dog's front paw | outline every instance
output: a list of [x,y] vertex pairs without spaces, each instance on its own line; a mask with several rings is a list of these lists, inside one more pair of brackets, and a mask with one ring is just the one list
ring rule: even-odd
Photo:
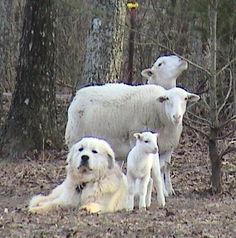
[[89,213],[98,213],[102,211],[102,210],[101,206],[97,203],[88,203],[90,204],[83,205],[80,209],[80,210],[84,210],[88,212]]

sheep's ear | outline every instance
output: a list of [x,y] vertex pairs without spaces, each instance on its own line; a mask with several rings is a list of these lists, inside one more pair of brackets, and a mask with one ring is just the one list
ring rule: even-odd
[[160,103],[164,103],[163,102],[168,100],[168,97],[164,96],[162,96],[158,98],[158,100]]
[[134,133],[133,135],[137,140],[141,140],[142,137],[140,133]]
[[141,73],[142,76],[148,79],[153,75],[153,70],[150,68],[146,69],[144,69]]
[[187,100],[190,102],[195,102],[199,100],[200,98],[201,97],[197,95],[192,93],[188,93]]
[[160,134],[158,133],[160,132],[157,132],[153,134],[158,138]]

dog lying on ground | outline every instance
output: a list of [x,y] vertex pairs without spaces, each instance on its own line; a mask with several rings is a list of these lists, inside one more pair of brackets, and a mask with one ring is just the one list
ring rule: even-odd
[[120,168],[115,161],[115,155],[109,144],[105,141],[97,138],[87,137],[72,146],[67,157],[67,176],[63,183],[55,188],[48,196],[41,195],[37,195],[32,198],[29,205],[29,211],[35,213],[45,213],[49,211],[57,209],[59,207],[66,207],[70,206],[74,207],[78,207],[92,213],[99,213],[114,212],[120,210],[125,209],[127,204],[127,196],[128,188],[126,176],[122,173]]

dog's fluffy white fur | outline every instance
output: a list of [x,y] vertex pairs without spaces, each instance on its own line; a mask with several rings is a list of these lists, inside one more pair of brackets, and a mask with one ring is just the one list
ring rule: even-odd
[[48,196],[37,195],[32,198],[29,205],[29,212],[44,213],[53,210],[59,207],[66,207],[68,206],[79,207],[86,210],[91,213],[97,213],[114,212],[120,210],[125,209],[127,204],[127,196],[128,188],[126,176],[122,173],[120,168],[115,161],[115,155],[109,144],[103,140],[95,138],[87,137],[72,146],[67,157],[67,176],[63,183],[55,188]]

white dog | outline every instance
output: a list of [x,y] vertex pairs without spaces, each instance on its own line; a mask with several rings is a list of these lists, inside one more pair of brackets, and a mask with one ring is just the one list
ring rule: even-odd
[[128,188],[129,186],[128,195],[128,210],[133,210],[134,206],[134,196],[136,192],[136,188],[139,198],[139,209],[149,207],[151,204],[151,196],[153,184],[153,181],[151,177],[151,171],[152,169],[153,176],[157,190],[157,195],[158,201],[161,206],[165,206],[165,200],[164,196],[163,191],[158,152],[157,139],[158,134],[149,132],[144,132],[142,133],[135,133],[134,136],[136,139],[136,144],[133,149],[129,152],[127,160],[127,168]]
[[95,138],[83,138],[82,140],[72,146],[68,155],[67,160],[68,164],[67,169],[67,176],[63,183],[55,188],[48,196],[38,195],[33,197],[30,202],[29,207],[29,212],[44,213],[55,209],[58,207],[72,206],[84,209],[91,213],[95,213],[99,212],[103,213],[108,212],[114,212],[126,208],[127,202],[127,179],[115,161],[115,155],[109,144],[103,140]]

